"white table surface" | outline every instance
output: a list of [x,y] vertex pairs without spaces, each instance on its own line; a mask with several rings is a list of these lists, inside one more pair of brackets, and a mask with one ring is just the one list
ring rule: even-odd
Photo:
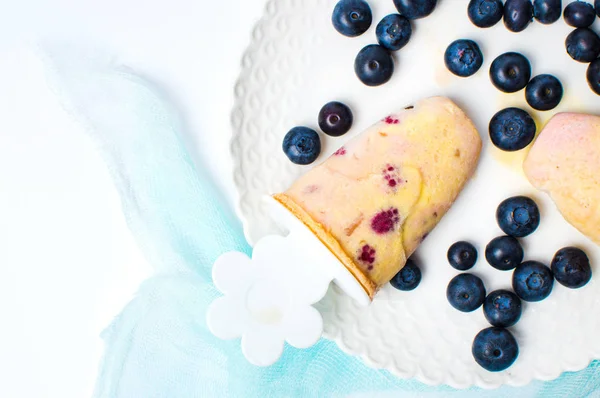
[[199,167],[208,169],[232,204],[234,195],[228,148],[230,134],[229,115],[233,99],[233,87],[243,50],[247,44],[252,26],[262,13],[264,0],[102,0],[0,0],[0,317],[0,397],[85,397],[91,395],[102,350],[101,331],[131,298],[142,280],[150,275],[150,267],[137,248],[121,214],[119,199],[103,162],[79,126],[65,114],[45,85],[42,67],[29,46],[37,39],[62,40],[102,48],[164,87],[176,101],[188,126],[186,139]]

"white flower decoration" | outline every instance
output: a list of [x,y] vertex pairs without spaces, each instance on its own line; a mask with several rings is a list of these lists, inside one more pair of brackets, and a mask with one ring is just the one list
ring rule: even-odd
[[319,339],[324,328],[321,314],[311,306],[324,296],[332,277],[320,267],[307,252],[305,256],[295,244],[293,240],[278,236],[269,236],[260,240],[254,248],[252,260],[240,252],[230,252],[223,255],[213,265],[213,280],[216,286],[224,295],[213,302],[208,309],[207,318],[208,327],[214,335],[225,340],[241,337],[242,351],[249,362],[259,366],[267,366],[273,364],[282,354],[285,341],[296,348],[306,348],[315,344]]

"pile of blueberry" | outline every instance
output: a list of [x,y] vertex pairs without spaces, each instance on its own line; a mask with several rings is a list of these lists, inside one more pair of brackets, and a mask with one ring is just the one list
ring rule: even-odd
[[[547,74],[541,74],[531,78],[531,66],[529,60],[522,54],[515,52],[508,52],[498,56],[491,64],[489,74],[492,84],[502,92],[513,93],[525,89],[525,97],[528,104],[534,109],[544,111],[554,109],[561,101],[563,94],[563,88],[561,82],[554,76]],[[536,125],[529,113],[519,108],[510,107],[497,112],[489,123],[489,132],[492,143],[500,149],[507,151],[516,151],[524,148],[533,141],[536,131]],[[453,74],[463,77],[471,76],[479,70],[483,62],[483,56],[476,42],[465,39],[459,39],[450,44],[445,52],[444,59],[446,66]]]
[[[411,21],[425,17],[432,13],[437,4],[437,0],[393,0],[399,14],[390,14],[383,18],[376,27],[376,36],[379,44],[368,45],[361,50],[356,57],[354,67],[357,76],[366,86],[379,86],[390,80],[394,70],[394,62],[390,52],[399,50],[407,44],[412,34],[412,28]],[[332,23],[336,30],[343,35],[350,37],[359,36],[368,30],[372,22],[372,12],[367,2],[363,0],[340,0],[335,7],[332,16]]]
[[[483,281],[472,273],[463,273],[456,276],[449,282],[446,294],[449,303],[456,309],[463,312],[471,312],[482,306],[485,318],[493,326],[483,330],[476,335],[472,347],[472,354],[476,362],[485,369],[492,372],[501,371],[511,366],[517,358],[519,351],[517,341],[508,329],[519,321],[522,311],[521,300],[532,302],[541,301],[550,295],[553,287],[554,279],[568,288],[581,288],[591,279],[591,269],[589,260],[584,251],[574,247],[566,247],[556,253],[549,267],[537,261],[524,261],[524,251],[518,239],[528,236],[536,230],[540,222],[540,214],[536,203],[530,198],[523,196],[517,196],[504,200],[497,209],[496,216],[499,226],[506,235],[495,238],[485,247],[485,258],[492,267],[502,271],[513,270],[512,281],[513,291],[502,289],[487,294]],[[460,271],[470,270],[476,263],[478,256],[476,248],[468,242],[463,241],[453,244],[449,249],[447,255],[450,265]]]
[[[301,165],[306,165],[314,162],[321,152],[321,143],[319,135],[315,130],[308,127],[298,126],[293,128],[285,135],[282,146],[284,152],[291,162]],[[325,134],[335,137],[341,136],[349,131],[353,123],[353,115],[351,109],[346,105],[337,101],[331,101],[324,105],[321,109],[318,116],[318,124],[320,128]]]
[[[504,18],[504,25],[513,32],[523,31],[534,19],[543,24],[551,24],[557,21],[560,17],[562,9],[562,0],[518,0],[506,0],[504,4],[499,0],[470,0],[467,10],[468,17],[474,25],[483,28],[491,27]],[[563,17],[568,25],[576,28],[565,40],[566,51],[575,61],[589,63],[586,76],[589,86],[596,94],[600,95],[600,38],[590,27],[595,20],[596,15],[600,16],[600,0],[595,0],[594,6],[586,1],[577,0],[567,5],[564,10]],[[557,90],[560,83],[556,78],[550,80],[545,76],[542,80],[541,75],[530,94],[526,93],[528,102],[534,109],[545,110],[551,109],[556,105],[549,107],[559,96],[556,91],[546,91],[547,86],[552,90]],[[544,105],[548,109],[539,109],[530,102],[530,95],[535,103],[543,102],[545,96],[552,96],[550,104]],[[559,92],[562,97],[562,85]]]

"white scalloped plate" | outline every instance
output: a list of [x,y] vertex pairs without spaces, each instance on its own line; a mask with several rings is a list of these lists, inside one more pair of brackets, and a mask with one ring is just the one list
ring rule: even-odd
[[[475,176],[449,212],[421,246],[416,255],[423,270],[423,281],[418,289],[407,294],[386,286],[368,308],[361,308],[333,287],[318,306],[324,317],[326,337],[334,340],[346,353],[359,356],[370,366],[387,369],[402,378],[414,377],[428,384],[445,384],[460,388],[474,385],[491,388],[505,384],[517,386],[526,384],[534,379],[549,380],[558,377],[562,372],[583,369],[593,358],[600,358],[600,286],[598,282],[600,249],[564,221],[548,197],[535,191],[526,180],[519,167],[525,153],[502,154],[490,145],[487,135],[487,123],[495,112],[506,106],[526,106],[522,92],[509,95],[500,93],[489,83],[488,72],[492,59],[504,51],[520,51],[527,55],[532,64],[533,74],[552,73],[560,78],[565,88],[565,98],[555,111],[531,114],[542,124],[556,111],[573,110],[600,113],[600,99],[590,91],[585,80],[586,65],[570,60],[564,49],[564,39],[571,29],[561,21],[549,26],[534,23],[521,34],[509,33],[501,23],[490,29],[479,29],[471,25],[466,15],[467,1],[440,0],[438,7],[430,17],[416,22],[411,42],[396,55],[396,71],[391,81],[382,87],[370,88],[360,84],[353,71],[353,59],[362,46],[375,42],[375,24],[385,15],[394,11],[392,0],[370,0],[375,22],[365,35],[352,39],[341,36],[331,27],[330,16],[336,0],[270,0],[264,15],[253,31],[252,40],[243,58],[241,75],[235,88],[236,102],[232,117],[234,132],[232,142],[235,182],[240,196],[239,211],[250,243],[276,230],[261,202],[262,195],[282,191],[311,167],[297,166],[288,161],[281,149],[281,141],[286,132],[295,125],[317,127],[316,118],[321,106],[331,100],[341,100],[352,107],[355,117],[354,127],[345,137],[333,138],[322,135],[323,151],[318,164],[348,139],[385,115],[421,98],[433,95],[448,95],[465,109],[477,126],[484,141],[482,158]],[[539,202],[543,220],[537,232],[523,240],[527,258],[549,263],[555,251],[566,245],[579,245],[588,251],[597,275],[581,290],[569,290],[556,283],[551,297],[539,303],[525,303],[522,320],[512,329],[520,345],[520,356],[512,367],[500,373],[490,373],[477,366],[471,355],[471,342],[478,331],[488,326],[480,310],[467,314],[451,309],[445,298],[446,284],[457,272],[446,263],[445,252],[454,241],[465,239],[476,243],[481,259],[472,271],[483,278],[488,291],[510,287],[510,272],[495,271],[483,260],[483,249],[488,241],[501,233],[495,222],[495,208],[503,199],[514,194],[529,194]],[[464,79],[452,76],[444,67],[443,53],[448,43],[459,38],[472,38],[480,44],[485,58],[483,67],[474,77]]]

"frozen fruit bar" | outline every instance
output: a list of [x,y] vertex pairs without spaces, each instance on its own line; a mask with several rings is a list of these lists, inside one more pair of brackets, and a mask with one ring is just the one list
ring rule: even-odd
[[337,150],[330,158],[301,177],[285,192],[273,196],[309,227],[359,281],[371,298],[379,288],[390,280],[405,264],[407,259],[448,210],[475,169],[481,149],[481,142],[478,132],[463,111],[447,98],[436,97],[423,100],[396,114],[389,115]]
[[535,187],[548,193],[566,220],[595,242],[600,245],[600,116],[571,113],[561,113],[554,116],[546,125],[535,142],[524,163],[524,170],[528,179]]

